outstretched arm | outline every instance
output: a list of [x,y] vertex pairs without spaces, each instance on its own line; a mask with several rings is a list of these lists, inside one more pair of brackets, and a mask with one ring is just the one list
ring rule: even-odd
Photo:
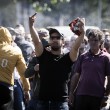
[[71,50],[70,51],[70,57],[73,62],[76,61],[77,58],[79,53],[79,48],[84,38],[84,19],[78,18],[79,22],[80,22],[78,26],[81,33],[78,37],[75,42],[72,46]]
[[35,17],[37,13],[36,13],[30,17],[29,18],[29,25],[30,33],[32,38],[33,44],[34,42],[36,56],[40,56],[42,54],[43,50],[43,46],[38,34],[38,33],[35,28],[34,26],[35,18],[37,17]]

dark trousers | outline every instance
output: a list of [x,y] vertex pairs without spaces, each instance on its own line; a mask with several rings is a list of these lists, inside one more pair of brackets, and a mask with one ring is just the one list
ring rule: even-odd
[[92,96],[82,95],[77,95],[75,98],[75,110],[100,110],[100,106],[101,104],[102,98]]
[[8,87],[4,85],[0,84],[0,110],[13,110],[13,90],[10,90],[9,87]]
[[63,102],[49,101],[38,101],[37,104],[37,110],[69,110],[68,103],[67,102]]

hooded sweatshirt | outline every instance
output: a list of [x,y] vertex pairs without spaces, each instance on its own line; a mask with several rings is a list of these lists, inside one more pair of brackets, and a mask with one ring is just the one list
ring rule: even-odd
[[12,38],[10,33],[7,28],[3,27],[0,27],[0,83],[5,83],[10,85],[14,85],[14,77],[13,72],[15,67],[16,67],[18,71],[23,82],[23,89],[26,91],[30,90],[30,87],[28,79],[27,80],[24,76],[24,73],[26,69],[26,66],[25,61],[21,52],[17,51],[11,44],[12,42]]

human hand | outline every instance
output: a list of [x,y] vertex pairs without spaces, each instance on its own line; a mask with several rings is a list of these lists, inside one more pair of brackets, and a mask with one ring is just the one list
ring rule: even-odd
[[82,33],[84,36],[84,28],[85,22],[85,18],[81,18],[77,17],[79,18],[74,19],[69,25],[72,31],[73,32],[77,35],[80,36]]
[[27,104],[30,100],[31,99],[29,91],[24,91],[24,95],[25,101]]
[[75,106],[74,105],[74,95],[75,94],[71,93],[69,95],[69,102],[68,102],[71,107]]
[[105,107],[107,104],[108,97],[106,96],[104,96],[101,103],[101,108]]
[[51,51],[51,47],[49,46],[45,48],[46,50],[50,52]]
[[35,21],[36,16],[37,12],[36,13],[29,17],[29,26],[32,27]]
[[35,72],[36,71],[39,71],[39,64],[36,64],[34,67]]

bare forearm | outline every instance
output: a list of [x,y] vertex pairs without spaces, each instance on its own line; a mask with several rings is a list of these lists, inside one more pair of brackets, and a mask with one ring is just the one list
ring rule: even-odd
[[80,75],[78,74],[80,73],[76,73],[72,76],[70,86],[70,94],[74,94],[78,85]]
[[70,53],[70,57],[72,61],[76,61],[79,53],[79,48],[84,38],[84,34],[81,34],[76,40],[71,49]]
[[38,34],[34,26],[35,18],[37,17],[35,17],[37,13],[36,13],[30,17],[29,18],[29,26],[32,39],[33,42],[35,47],[36,56],[40,56],[42,54],[43,50],[43,46]]
[[37,32],[34,26],[32,26],[31,28],[30,26],[30,31],[32,39],[32,41],[33,41],[35,45],[38,45],[41,41]]
[[33,43],[34,43],[36,54],[37,56],[41,55],[41,54],[43,50],[43,46],[38,34],[34,26],[32,26],[31,28],[30,26],[30,31]]
[[73,45],[73,50],[79,51],[78,50],[84,38],[84,33],[82,34],[78,37]]

